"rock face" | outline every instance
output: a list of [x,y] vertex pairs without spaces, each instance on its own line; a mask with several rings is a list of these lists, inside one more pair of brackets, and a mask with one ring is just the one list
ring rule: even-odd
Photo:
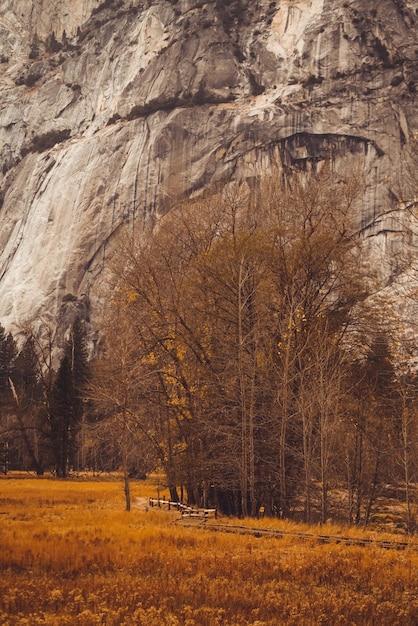
[[3,0],[0,7],[0,138],[2,165],[0,176],[0,322],[11,330],[44,317],[65,323],[76,313],[88,318],[92,291],[101,272],[113,235],[125,221],[139,232],[181,197],[212,183],[255,176],[278,160],[284,167],[331,157],[338,167],[360,168],[367,180],[358,221],[364,233],[375,236],[384,254],[396,252],[403,241],[398,211],[415,200],[407,173],[414,166],[414,142],[418,129],[418,0],[173,0]]

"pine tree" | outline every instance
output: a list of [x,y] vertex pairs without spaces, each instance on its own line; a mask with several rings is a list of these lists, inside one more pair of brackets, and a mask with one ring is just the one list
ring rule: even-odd
[[68,476],[70,468],[74,464],[77,448],[77,440],[84,412],[83,397],[83,386],[87,381],[89,368],[88,363],[85,336],[81,323],[78,318],[73,325],[52,389],[50,404],[50,434],[51,448],[54,459],[57,475],[64,478]]
[[29,404],[39,398],[40,392],[40,388],[38,372],[38,360],[36,354],[33,337],[29,336],[22,349],[18,355],[15,362],[15,369],[13,378],[13,382],[19,397],[20,403]]
[[[30,334],[15,362],[15,369],[13,375],[13,382],[16,406],[16,417],[18,426],[29,460],[29,468],[35,470],[38,475],[42,475],[44,471],[44,462],[46,442],[42,421],[42,386],[39,371],[39,363],[36,351],[34,338]],[[24,463],[26,469],[28,465]]]
[[4,327],[0,323],[0,391],[3,401],[7,395],[10,399],[11,391],[9,380],[13,372],[14,364],[17,354],[17,348],[16,343],[11,333],[6,334]]
[[395,453],[393,448],[400,414],[399,397],[393,360],[388,344],[387,337],[377,331],[364,359],[353,362],[350,382],[352,390],[352,407],[350,413],[351,435],[347,439],[350,443],[347,453],[347,464],[349,491],[349,520],[358,524],[363,521],[366,526],[371,516],[373,506],[384,484],[391,480],[390,471]]
[[11,410],[13,406],[13,399],[12,388],[10,384],[11,377],[14,369],[14,363],[17,353],[16,343],[11,333],[6,334],[4,327],[0,323],[0,447],[2,464],[4,473],[7,473],[13,453],[15,433],[11,417]]

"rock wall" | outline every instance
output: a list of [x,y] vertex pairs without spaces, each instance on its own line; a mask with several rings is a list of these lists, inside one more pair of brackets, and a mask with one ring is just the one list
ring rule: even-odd
[[375,237],[384,256],[404,245],[402,211],[414,201],[415,138],[418,131],[418,0],[230,0],[104,0],[3,0],[0,7],[0,142],[2,161],[0,176],[0,321],[10,330],[46,318],[67,323],[76,312],[89,317],[90,298],[116,230],[127,221],[139,232],[185,194],[204,188],[207,184],[256,175],[278,161],[285,167],[333,157],[336,167],[362,168],[366,182],[358,221],[363,233]]

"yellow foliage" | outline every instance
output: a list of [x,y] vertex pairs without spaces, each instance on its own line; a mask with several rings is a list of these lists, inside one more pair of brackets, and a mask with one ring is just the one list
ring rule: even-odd
[[132,303],[136,302],[138,298],[138,294],[134,292],[131,291],[127,291],[126,296],[127,301],[128,303]]
[[143,358],[144,362],[145,363],[151,365],[156,365],[157,361],[157,358],[154,352],[152,351],[148,353],[148,355]]

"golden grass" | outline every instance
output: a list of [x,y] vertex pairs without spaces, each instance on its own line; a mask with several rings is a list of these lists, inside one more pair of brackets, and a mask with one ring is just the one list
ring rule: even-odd
[[[64,625],[149,626],[258,626],[336,624],[412,625],[418,623],[418,552],[411,549],[399,551],[335,544],[324,545],[312,540],[305,541],[289,536],[279,539],[208,531],[180,526],[178,513],[159,510],[134,508],[138,497],[156,496],[155,486],[135,482],[133,489],[133,511],[125,513],[122,488],[118,482],[66,482],[55,480],[5,479],[0,481],[0,623],[4,626]],[[315,532],[312,528],[266,519],[255,522],[256,526]],[[348,536],[349,530],[328,527],[329,534]],[[226,520],[228,524],[254,524],[254,520]]]

